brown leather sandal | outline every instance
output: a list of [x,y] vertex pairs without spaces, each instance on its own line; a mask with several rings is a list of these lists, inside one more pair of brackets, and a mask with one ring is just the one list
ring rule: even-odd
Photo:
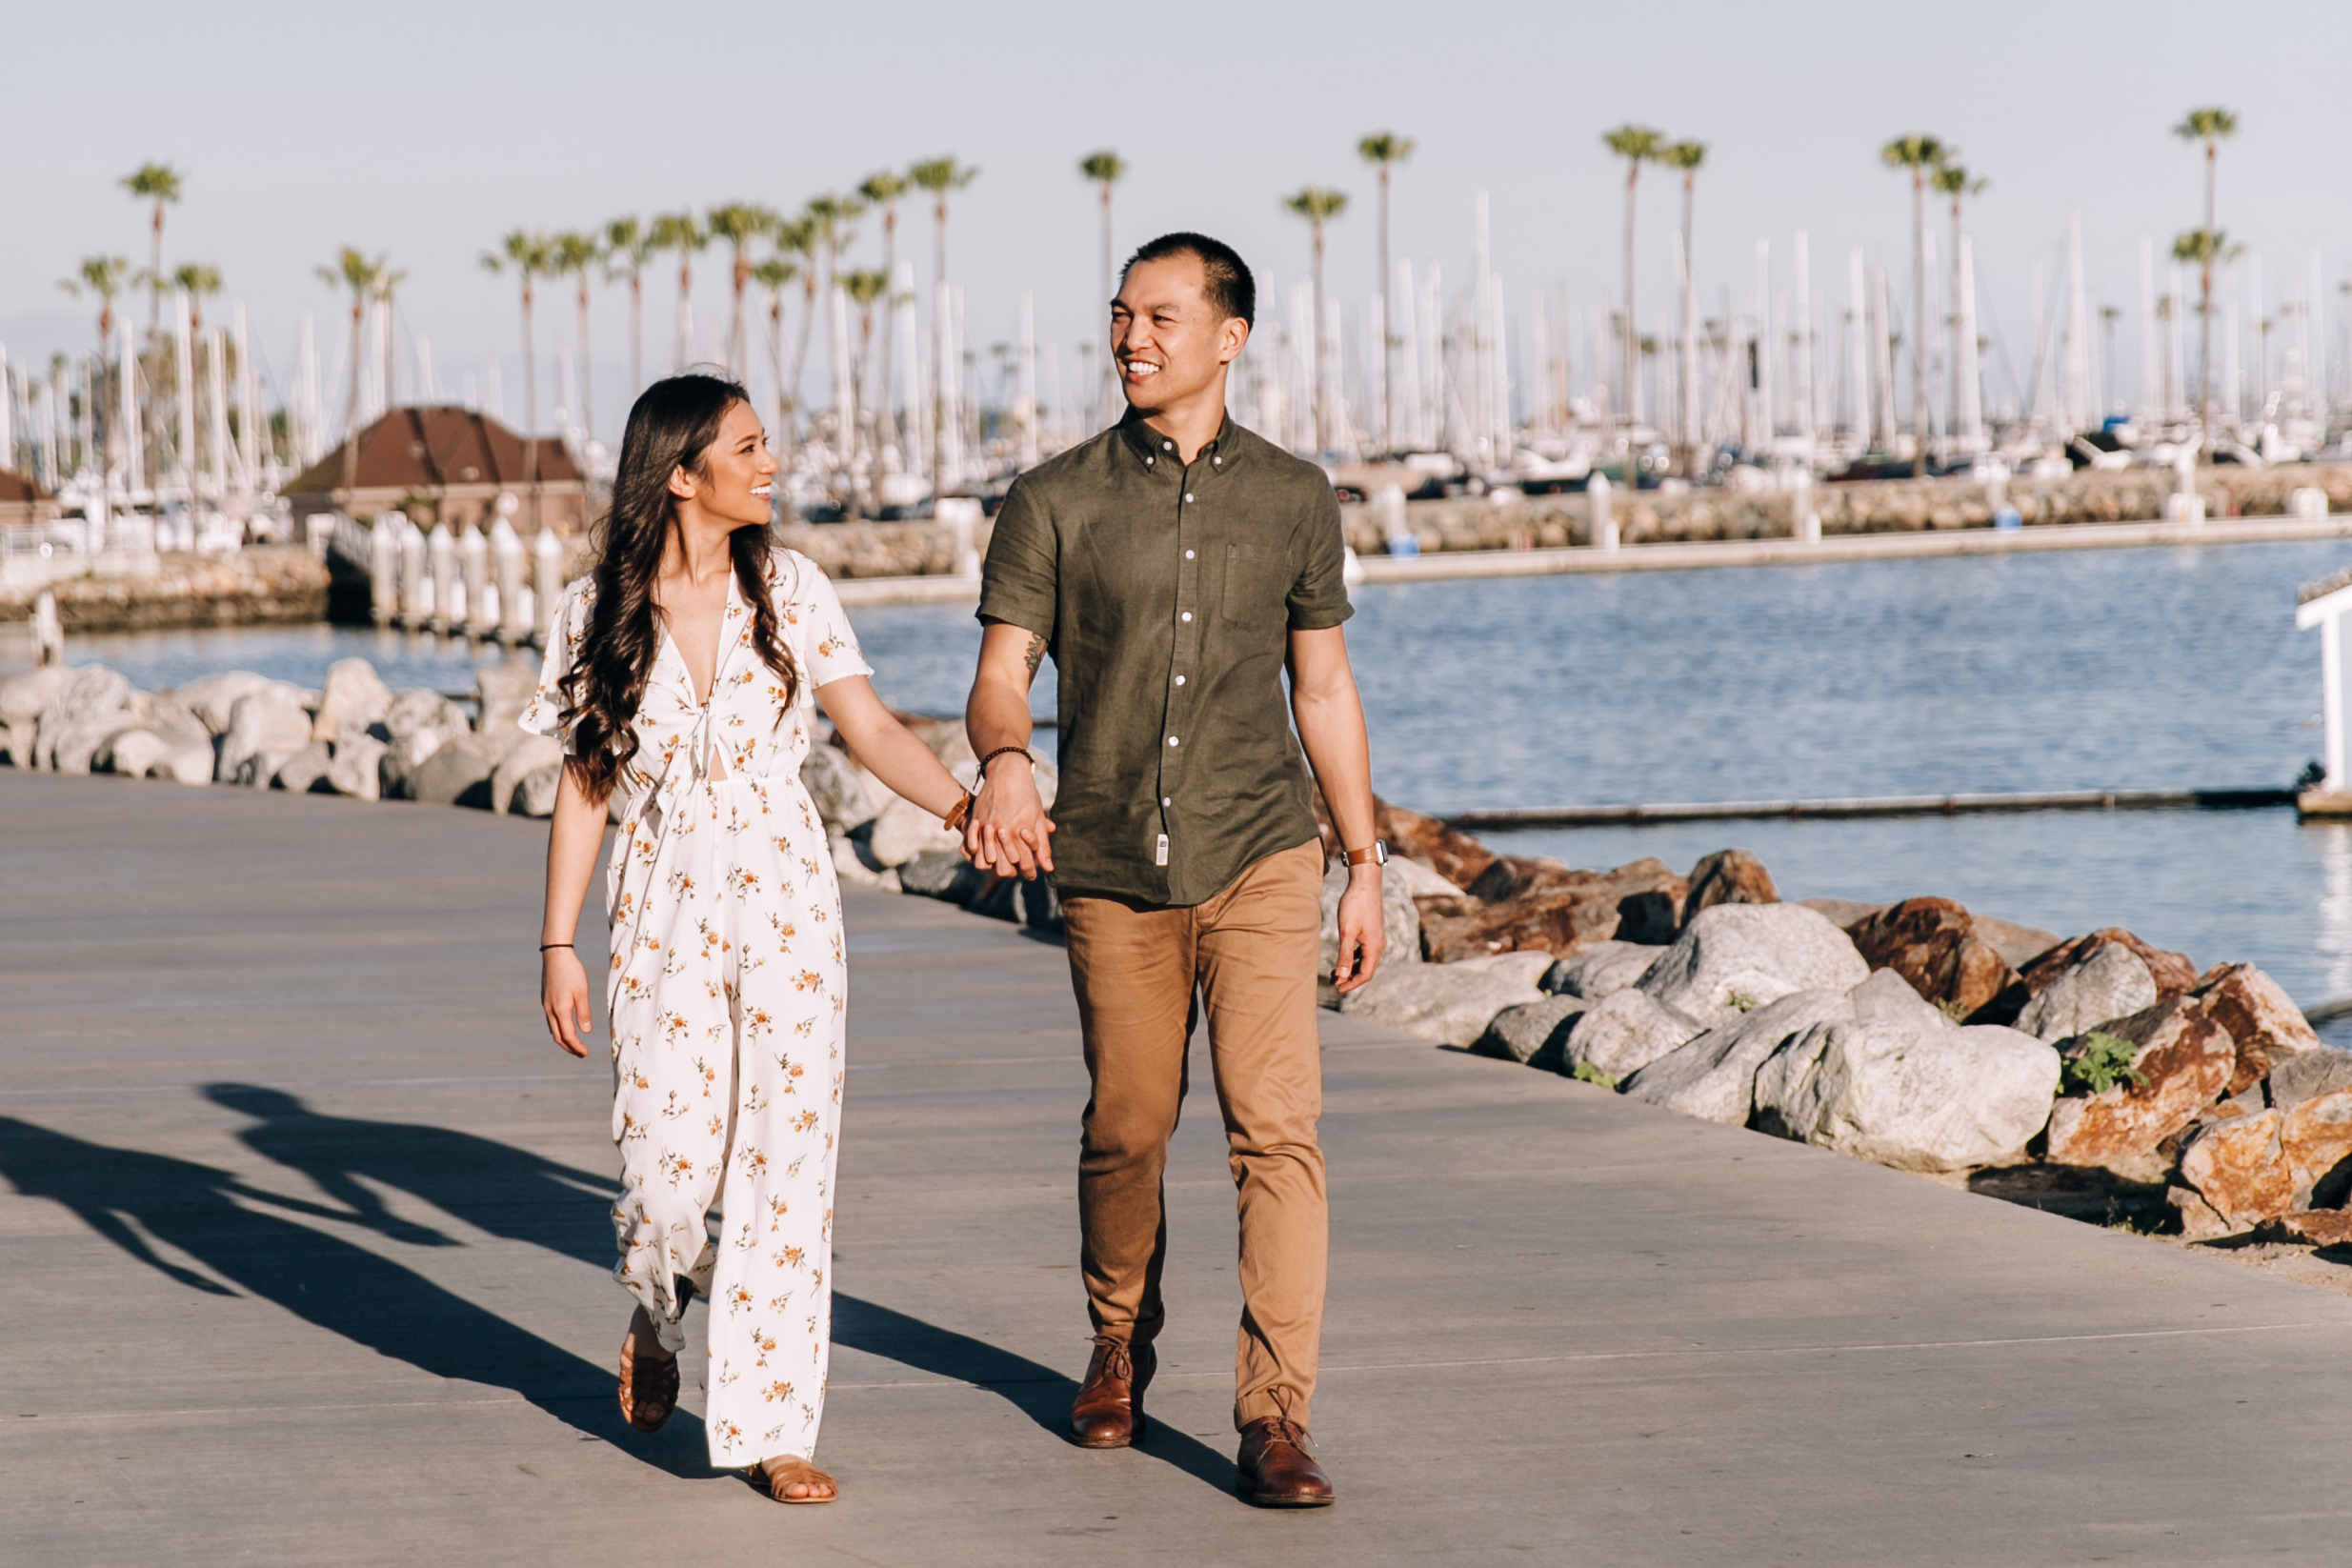
[[[781,1459],[755,1464],[749,1473],[750,1483],[766,1491],[774,1501],[791,1505],[808,1505],[829,1503],[837,1499],[839,1494],[838,1483],[829,1475],[801,1459]],[[787,1496],[788,1489],[795,1485],[810,1487],[811,1495],[799,1497]]]
[[663,1429],[677,1404],[680,1389],[680,1371],[676,1356],[664,1357],[636,1355],[634,1336],[624,1345],[619,1364],[618,1399],[621,1410],[631,1429],[648,1436]]

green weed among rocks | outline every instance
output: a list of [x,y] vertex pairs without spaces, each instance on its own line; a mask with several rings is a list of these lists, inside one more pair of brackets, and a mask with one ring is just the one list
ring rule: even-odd
[[1616,1089],[1618,1081],[1614,1076],[1588,1062],[1578,1064],[1574,1068],[1572,1075],[1576,1080],[1591,1084],[1603,1089],[1612,1091]]
[[2134,1042],[2110,1034],[2096,1031],[2077,1037],[2062,1068],[2061,1094],[2098,1095],[2121,1082],[2137,1087],[2146,1081],[2145,1075],[2131,1064],[2140,1048]]

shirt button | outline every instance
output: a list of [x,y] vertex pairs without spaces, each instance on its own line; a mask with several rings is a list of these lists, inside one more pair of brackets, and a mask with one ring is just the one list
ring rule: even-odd
[[1195,497],[1193,493],[1187,493],[1183,498],[1188,505],[1194,503]]
[[1180,743],[1177,736],[1170,735],[1167,742],[1170,747],[1176,747]]
[[1163,797],[1162,803],[1164,807],[1171,807],[1173,803],[1172,797]]
[[1195,558],[1196,553],[1195,550],[1187,549],[1184,553],[1186,559],[1191,559]]
[[1188,623],[1193,619],[1193,615],[1191,612],[1184,612],[1180,613],[1180,620]]
[[1180,687],[1184,685],[1186,681],[1186,676],[1179,674],[1175,677],[1175,684]]
[[1163,450],[1173,450],[1173,441],[1164,439],[1162,445]]

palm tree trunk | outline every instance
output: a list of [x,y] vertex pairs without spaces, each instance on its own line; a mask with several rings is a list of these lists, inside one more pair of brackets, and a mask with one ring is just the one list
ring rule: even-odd
[[643,389],[642,363],[642,286],[641,270],[633,264],[630,275],[631,291],[631,395],[633,399]]
[[343,471],[343,504],[347,507],[352,505],[352,493],[355,489],[357,446],[360,433],[357,427],[357,402],[360,390],[363,332],[364,291],[354,288],[352,311],[349,390],[347,400]]
[[675,367],[682,371],[693,359],[691,293],[692,276],[691,251],[680,248],[679,289],[676,320],[676,345]]
[[1623,312],[1621,320],[1621,381],[1618,392],[1620,417],[1630,431],[1633,403],[1633,388],[1636,372],[1636,347],[1634,303],[1636,195],[1639,164],[1629,160],[1623,231]]
[[165,204],[159,197],[153,204],[151,221],[151,336],[160,330],[160,295],[163,285],[162,274],[163,233],[165,219]]
[[788,437],[795,449],[799,441],[799,425],[800,394],[805,373],[805,362],[811,340],[817,289],[816,271],[814,256],[804,281],[804,312],[797,333],[789,390],[790,417]]
[[1391,325],[1395,304],[1391,291],[1390,168],[1384,161],[1378,167],[1379,226],[1379,281],[1382,332],[1380,376],[1381,398],[1379,414],[1381,455],[1386,456],[1395,447],[1392,419],[1395,333]]
[[2200,452],[2209,461],[2214,449],[2211,414],[2212,393],[2211,356],[2212,291],[2213,265],[2219,241],[2215,231],[2218,141],[2209,138],[2206,145],[2207,159],[2204,229],[2205,242],[2201,272],[2200,387]]
[[744,302],[751,268],[743,248],[738,244],[734,251],[732,277],[733,296],[728,342],[729,370],[736,378],[749,375],[744,332]]
[[[1682,248],[1681,319],[1685,340],[1689,339],[1695,313],[1692,308],[1692,296],[1695,290],[1695,257],[1692,251],[1695,212],[1695,170],[1686,169],[1683,180],[1681,224]],[[1681,390],[1681,407],[1677,410],[1678,433],[1683,450],[1682,468],[1686,475],[1696,469],[1697,423],[1697,386],[1686,384]],[[1696,364],[1696,354],[1687,351],[1681,357],[1685,375]]]
[[[1961,330],[1961,310],[1960,255],[1962,225],[1960,195],[1955,191],[1951,208],[1952,243],[1949,263],[1951,281],[1951,300],[1950,320],[1955,335]],[[1962,354],[1958,351],[1957,334],[1950,366],[1950,389],[1946,428],[1953,435],[1958,436],[1961,403],[1961,370]]]
[[881,398],[876,417],[879,424],[895,441],[898,434],[895,418],[894,341],[895,337],[895,240],[896,211],[895,202],[884,209],[884,310],[878,357],[881,369]]
[[1310,314],[1310,328],[1314,334],[1313,365],[1315,384],[1313,388],[1314,423],[1318,456],[1332,448],[1329,437],[1322,321],[1324,303],[1324,229],[1319,218],[1313,227],[1314,282],[1315,294]]
[[[1098,310],[1106,311],[1113,292],[1113,242],[1112,182],[1106,179],[1100,182],[1100,256],[1099,272],[1100,286]],[[1098,418],[1107,420],[1111,415],[1114,395],[1117,386],[1116,361],[1106,352],[1104,363],[1104,378],[1097,388]]]
[[780,433],[789,416],[790,403],[783,377],[781,288],[771,290],[769,344],[772,378],[777,394],[777,428]]
[[526,416],[524,476],[531,497],[531,519],[534,534],[543,526],[537,458],[537,434],[535,387],[535,354],[533,336],[533,289],[530,274],[525,272],[522,279],[521,314]]
[[1924,165],[1914,165],[1914,286],[1915,314],[1913,422],[1915,441],[1914,477],[1924,478],[1928,472],[1928,401],[1926,393],[1927,357],[1924,256]]

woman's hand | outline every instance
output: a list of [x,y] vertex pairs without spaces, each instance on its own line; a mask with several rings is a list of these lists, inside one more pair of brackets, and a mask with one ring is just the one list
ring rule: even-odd
[[965,857],[992,874],[1031,879],[1053,870],[1051,836],[1055,828],[1047,814],[1027,758],[1007,754],[995,758],[989,776],[984,778],[964,828]]
[[571,946],[551,948],[543,954],[542,1007],[553,1038],[562,1049],[574,1057],[584,1058],[589,1053],[583,1037],[593,1033],[589,985],[584,967]]

